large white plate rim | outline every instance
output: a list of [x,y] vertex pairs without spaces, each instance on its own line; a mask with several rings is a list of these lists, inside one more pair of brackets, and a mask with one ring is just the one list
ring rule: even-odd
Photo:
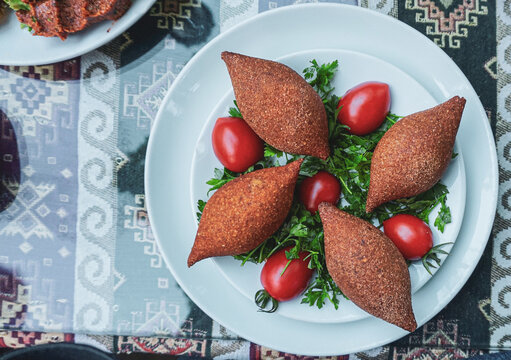
[[[430,319],[450,301],[466,281],[475,267],[486,245],[495,213],[498,189],[497,164],[494,140],[489,125],[476,123],[464,126],[462,122],[459,135],[478,137],[489,147],[483,150],[472,148],[464,149],[465,159],[470,158],[470,153],[475,159],[478,151],[488,156],[483,165],[488,168],[484,179],[480,179],[484,186],[479,193],[473,193],[468,200],[472,204],[484,198],[484,209],[467,206],[466,216],[478,218],[476,223],[463,221],[460,237],[472,238],[456,245],[442,267],[435,276],[414,298],[414,307],[420,325]],[[275,10],[248,20],[241,25],[222,34],[199,51],[198,55],[189,62],[179,75],[174,84],[189,76],[189,71],[203,53],[216,46],[222,37],[232,36],[233,31],[245,30],[255,21],[267,21],[285,11],[293,11],[295,20],[305,19],[313,6],[317,6],[316,12],[328,17],[329,13],[341,10],[352,14],[354,18],[367,15],[374,18],[371,27],[387,23],[387,31],[420,42],[422,47],[415,52],[415,56],[420,56],[416,52],[434,54],[435,58],[429,58],[431,65],[443,64],[448,70],[442,71],[444,82],[431,74],[421,77],[421,82],[439,101],[454,93],[462,95],[470,100],[467,104],[467,112],[480,119],[486,119],[486,115],[476,93],[469,85],[467,89],[468,80],[450,58],[424,36],[412,29],[407,25],[389,17],[356,7],[329,4],[313,5],[309,4]],[[351,352],[387,343],[405,334],[390,325],[380,323],[378,319],[368,319],[357,323],[366,330],[368,337],[341,348],[329,335],[333,331],[343,330],[339,326],[322,324],[319,328],[307,323],[311,333],[315,330],[322,334],[324,341],[319,348],[310,345],[310,339],[294,333],[299,322],[279,318],[280,327],[284,327],[295,336],[295,342],[290,345],[281,343],[273,335],[257,334],[257,340],[243,327],[245,318],[230,315],[229,319],[215,319],[230,328],[235,328],[240,335],[246,338],[280,350],[305,354],[338,354],[342,352]],[[153,132],[148,145],[148,153],[145,175],[147,198],[147,206],[151,217],[157,217],[152,208],[151,189],[162,180],[148,177],[152,173],[155,160],[149,156],[154,151],[156,140],[159,135]],[[405,60],[407,54],[395,54],[383,51],[383,59],[399,66],[409,74],[413,73],[416,65]],[[164,259],[178,281],[191,298],[201,307],[205,304],[200,298],[190,293],[186,283],[183,283],[170,262],[167,254],[163,252]],[[444,296],[433,301],[424,294],[430,292],[434,283],[439,289],[436,294],[440,293]],[[164,102],[172,108],[170,100],[175,88],[173,84]],[[162,126],[161,116],[165,107],[161,107],[154,128]],[[239,311],[250,309],[237,296],[232,302],[240,301]],[[467,176],[467,189],[474,189],[475,180]],[[467,160],[465,164],[470,172],[479,165]],[[375,339],[372,330],[378,321],[379,338]],[[384,46],[376,44],[368,53],[374,54]],[[459,88],[445,88],[445,82],[457,84]],[[257,313],[252,321],[268,321]],[[274,57],[279,56],[278,47],[265,49],[266,53],[271,50],[277,51]],[[158,229],[154,228],[156,238],[161,239]],[[356,43],[351,50],[361,51]],[[221,306],[215,299],[209,299],[216,305]],[[321,49],[327,46],[317,44]],[[456,263],[465,265],[456,267]],[[214,318],[215,314],[207,313]],[[475,242],[476,237],[481,240]],[[467,244],[471,245],[467,250]]]

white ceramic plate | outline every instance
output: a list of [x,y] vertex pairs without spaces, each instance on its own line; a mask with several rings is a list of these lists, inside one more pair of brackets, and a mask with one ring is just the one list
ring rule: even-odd
[[114,39],[131,26],[149,10],[155,0],[134,0],[131,8],[117,22],[104,21],[75,34],[70,34],[64,42],[58,38],[47,38],[39,36],[33,36],[26,30],[20,29],[20,24],[13,11],[9,14],[7,20],[0,23],[0,42],[2,50],[0,50],[0,65],[42,65],[67,60],[81,55],[97,48]]
[[[352,51],[351,50],[310,50],[288,55],[277,60],[300,72],[310,65],[309,61],[314,58],[320,63],[327,63],[338,59],[341,65],[333,83],[336,89],[335,93],[341,95],[354,86],[365,81],[381,81],[390,85],[392,101],[391,111],[397,114],[407,115],[436,105],[435,100],[418,82],[398,68],[375,57]],[[195,216],[197,200],[206,200],[209,187],[206,183],[213,175],[215,168],[223,168],[212,151],[211,135],[216,119],[228,115],[228,110],[233,104],[234,96],[232,88],[222,99],[211,113],[202,130],[194,149],[194,154],[191,166],[191,181],[190,188],[192,216]],[[455,241],[462,222],[465,203],[465,173],[461,151],[458,147],[455,151],[460,155],[451,163],[442,180],[449,188],[448,204],[451,209],[453,221],[442,233],[433,227],[434,245]],[[279,315],[303,321],[334,323],[358,320],[370,315],[346,299],[340,299],[340,310],[335,310],[334,306],[328,301],[322,310],[300,304],[301,296],[294,300],[281,303],[278,310]],[[234,287],[252,301],[256,291],[261,288],[259,277],[262,265],[248,264],[240,268],[240,262],[230,257],[220,257],[212,260]],[[413,293],[419,290],[431,277],[420,262],[414,262],[409,268]],[[432,225],[438,211],[434,211],[429,218]],[[193,233],[190,239],[190,248],[193,241]],[[451,246],[445,246],[445,250],[449,250]],[[196,232],[196,227],[192,230]]]
[[203,48],[183,69],[174,83],[163,103],[152,130],[147,152],[145,177],[149,216],[163,255],[174,276],[184,290],[208,315],[246,339],[279,350],[298,354],[319,355],[346,354],[383,345],[405,335],[405,331],[372,317],[346,322],[327,323],[298,320],[278,313],[270,315],[254,311],[254,302],[232,285],[213,260],[202,261],[188,270],[186,261],[195,233],[195,219],[192,208],[190,184],[197,180],[191,178],[194,153],[202,150],[195,148],[203,127],[231,89],[230,79],[219,55],[224,49],[269,59],[275,59],[314,49],[347,50],[372,56],[398,68],[416,81],[438,104],[455,95],[465,96],[467,103],[457,140],[465,162],[467,196],[464,217],[455,246],[433,278],[424,284],[413,296],[413,306],[418,324],[422,325],[441,310],[459,291],[474,269],[483,251],[493,223],[497,196],[497,163],[493,136],[484,110],[476,94],[465,76],[446,54],[425,37],[410,27],[390,17],[356,7],[331,4],[314,4],[281,8],[259,15],[219,36]]

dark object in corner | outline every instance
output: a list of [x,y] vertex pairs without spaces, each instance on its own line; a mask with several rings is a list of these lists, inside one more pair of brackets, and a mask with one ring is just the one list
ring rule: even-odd
[[0,357],[0,360],[46,360],[50,359],[55,360],[113,360],[116,358],[108,354],[93,347],[87,345],[64,343],[59,343],[57,344],[48,344],[29,347],[10,352]]
[[13,125],[4,112],[0,109],[0,212],[8,208],[14,200],[18,192],[20,181],[20,160],[18,143]]

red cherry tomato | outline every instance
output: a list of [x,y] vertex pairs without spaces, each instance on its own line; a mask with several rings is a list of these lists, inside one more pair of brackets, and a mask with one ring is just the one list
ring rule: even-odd
[[243,172],[258,161],[263,158],[264,150],[262,141],[243,119],[234,117],[226,117],[222,118],[218,118],[215,124],[212,134],[212,141],[214,153],[222,164],[228,169],[234,172]]
[[261,283],[270,296],[279,301],[287,301],[297,296],[305,290],[313,274],[313,270],[308,268],[309,260],[304,258],[307,256],[307,252],[301,252],[298,259],[294,259],[289,262],[284,253],[292,248],[290,247],[280,250],[268,258],[262,269],[260,279]]
[[321,171],[316,174],[303,180],[299,190],[299,199],[304,204],[305,208],[313,214],[318,210],[318,207],[321,202],[328,202],[335,205],[338,201],[341,193],[341,186],[339,180],[333,175],[325,171]]
[[346,93],[340,100],[338,104],[338,108],[342,106],[339,112],[338,117],[339,122],[350,127],[350,133],[357,135],[366,135],[376,130],[383,122],[390,109],[390,104],[391,100],[389,87],[386,83],[376,82],[364,82],[349,90]]
[[419,218],[412,215],[400,214],[393,217],[383,222],[384,228],[384,232],[394,243],[405,258],[409,260],[417,260],[423,257],[433,246],[433,239],[431,230],[427,224]]

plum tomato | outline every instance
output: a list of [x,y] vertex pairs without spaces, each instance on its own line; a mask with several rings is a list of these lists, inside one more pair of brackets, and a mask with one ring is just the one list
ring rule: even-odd
[[325,171],[320,171],[313,176],[304,179],[299,188],[299,199],[304,204],[305,208],[313,214],[318,210],[318,207],[321,202],[328,202],[335,205],[338,201],[341,194],[341,185],[338,179],[333,175]]
[[287,301],[301,294],[306,288],[313,274],[313,270],[308,268],[309,260],[304,258],[309,254],[306,252],[299,252],[299,259],[288,260],[286,257],[286,251],[288,251],[293,247],[288,247],[280,250],[268,258],[262,269],[260,277],[261,284],[271,297],[279,301]]
[[409,260],[417,260],[423,257],[433,247],[433,240],[432,231],[426,223],[416,216],[404,214],[398,214],[383,222],[384,230],[385,235],[391,239],[405,258]]
[[232,117],[217,118],[212,134],[212,143],[214,152],[219,161],[228,169],[237,173],[246,171],[251,166],[263,158],[264,152],[263,142],[242,118]]
[[383,122],[390,109],[391,98],[388,84],[380,82],[371,81],[362,83],[347,91],[340,100],[337,107],[342,107],[339,111],[338,118],[339,122],[350,127],[350,133],[357,135],[366,135],[376,130]]

